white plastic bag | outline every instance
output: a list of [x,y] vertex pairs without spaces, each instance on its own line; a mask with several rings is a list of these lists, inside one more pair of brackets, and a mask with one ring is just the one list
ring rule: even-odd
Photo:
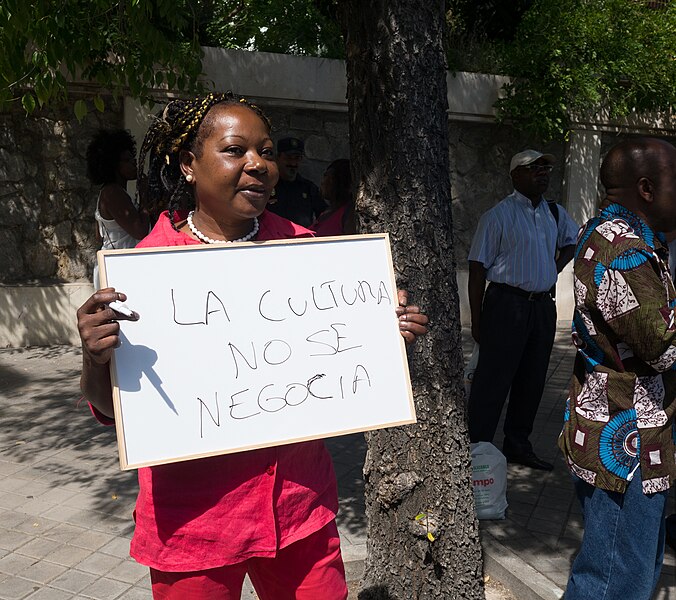
[[480,520],[504,519],[508,504],[506,499],[507,465],[505,456],[492,444],[488,442],[478,442],[470,445],[472,462],[472,478],[475,504],[477,515]]
[[464,371],[464,386],[466,397],[468,400],[474,373],[478,364],[479,352],[479,344],[475,343],[474,344],[473,350],[467,365]]

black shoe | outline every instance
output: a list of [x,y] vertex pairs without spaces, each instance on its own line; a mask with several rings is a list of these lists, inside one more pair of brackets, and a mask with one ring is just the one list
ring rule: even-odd
[[504,453],[508,463],[520,464],[537,470],[552,471],[554,467],[551,463],[545,461],[537,457],[533,451],[529,452],[514,454],[516,453]]

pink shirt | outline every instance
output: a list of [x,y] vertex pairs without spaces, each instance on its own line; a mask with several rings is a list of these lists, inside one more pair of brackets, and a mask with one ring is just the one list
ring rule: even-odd
[[347,206],[341,206],[326,218],[324,219],[318,218],[310,227],[316,236],[337,236],[343,234],[343,220]]
[[[135,513],[136,526],[129,553],[140,563],[163,571],[184,571],[203,570],[240,562],[252,557],[273,557],[276,551],[317,531],[334,519],[338,506],[336,481],[330,456],[321,440],[294,444],[139,469],[139,491]],[[265,240],[312,236],[312,232],[266,210],[259,218],[260,228],[256,240]],[[151,232],[137,247],[192,245],[201,243],[183,233],[174,231],[165,211]]]

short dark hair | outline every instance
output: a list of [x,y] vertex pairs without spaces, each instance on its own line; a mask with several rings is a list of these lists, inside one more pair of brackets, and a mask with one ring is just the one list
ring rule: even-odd
[[86,151],[87,177],[95,185],[105,185],[115,181],[120,157],[124,151],[128,151],[135,156],[136,152],[136,143],[130,132],[123,129],[116,129],[112,130],[100,130],[95,134]]
[[351,172],[351,168],[349,159],[336,159],[326,168],[325,173],[333,173],[332,181],[331,200],[333,205],[337,207],[350,204],[353,200]]
[[599,175],[602,184],[607,190],[613,188],[626,188],[632,186],[641,177],[649,177],[655,181],[659,179],[663,167],[661,160],[663,147],[672,146],[667,140],[654,137],[639,137],[626,139],[614,145],[608,152],[602,162]]

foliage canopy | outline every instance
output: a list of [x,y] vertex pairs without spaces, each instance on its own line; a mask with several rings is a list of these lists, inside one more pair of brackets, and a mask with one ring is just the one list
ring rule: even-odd
[[[199,90],[200,46],[208,46],[342,58],[345,50],[336,16],[337,0],[105,0],[62,0],[57,11],[50,0],[1,0],[0,19],[0,103],[21,100],[26,111],[66,96],[66,80],[76,78],[94,83],[116,95],[123,93],[149,100],[153,89],[162,86],[177,91]],[[676,2],[668,0],[445,0],[448,36],[447,55],[449,68],[509,75],[513,78],[497,106],[500,117],[547,139],[564,135],[575,119],[584,119],[601,111],[613,118],[625,116],[633,111],[676,110]],[[76,114],[86,110],[82,99],[75,106]],[[96,96],[94,104],[102,110],[102,99]]]
[[332,0],[201,0],[202,23],[200,29],[201,45],[289,54],[296,54],[337,58],[343,58],[343,41],[336,18],[336,3]]
[[[38,106],[64,99],[67,94],[66,81],[78,80],[95,83],[117,95],[125,92],[142,99],[148,99],[152,89],[164,85],[171,89],[195,89],[201,70],[199,39],[193,25],[195,17],[190,0],[62,0],[57,5],[50,0],[3,0],[0,6],[0,81],[0,104],[20,100],[25,110],[30,113]],[[87,109],[81,99],[75,105],[76,114],[81,117]],[[93,103],[103,111],[103,100],[97,95]]]
[[[67,98],[66,82],[76,80],[94,83],[116,95],[126,93],[143,100],[150,100],[153,89],[164,86],[169,90],[196,91],[200,90],[201,59],[200,46],[221,46],[229,48],[338,57],[342,56],[342,39],[335,17],[335,4],[330,0],[166,0],[63,0],[57,9],[51,0],[3,0],[0,6],[0,46],[5,50],[0,55],[0,104],[20,100],[27,113],[44,104]],[[87,108],[81,99],[75,105],[76,114],[80,117]],[[97,95],[93,103],[102,111],[104,101]]]
[[520,22],[513,41],[505,46],[505,70],[514,79],[506,87],[506,97],[498,102],[499,117],[512,120],[546,139],[563,135],[575,120],[586,120],[598,113],[604,113],[611,118],[625,117],[634,111],[676,111],[676,2],[651,2],[632,0],[536,0]]

